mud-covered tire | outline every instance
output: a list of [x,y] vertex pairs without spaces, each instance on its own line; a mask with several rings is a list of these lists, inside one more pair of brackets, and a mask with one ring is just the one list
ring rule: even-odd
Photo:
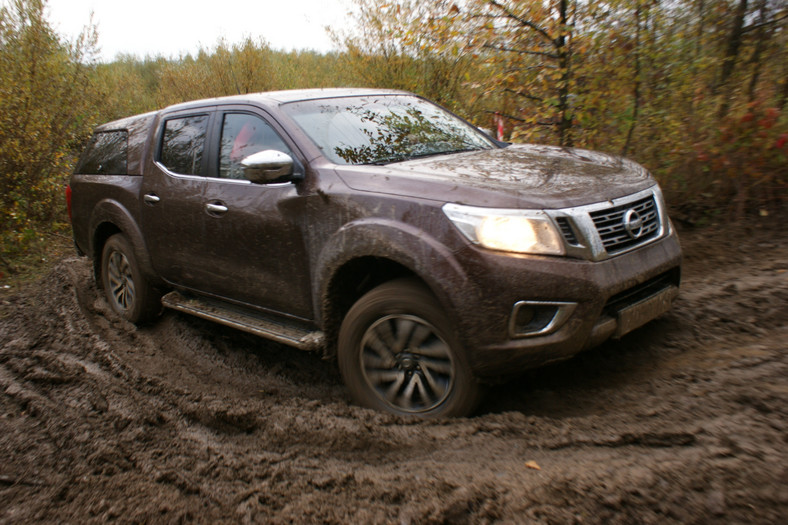
[[340,329],[338,344],[338,359],[340,371],[353,399],[361,405],[391,413],[424,417],[449,417],[470,415],[480,399],[480,387],[469,368],[459,340],[440,304],[428,289],[414,279],[399,279],[378,286],[359,299],[351,308],[345,317]]
[[109,305],[120,316],[133,323],[140,324],[153,319],[161,310],[160,294],[152,287],[141,272],[130,243],[122,234],[116,234],[109,238],[103,247],[101,262],[101,273],[102,285]]

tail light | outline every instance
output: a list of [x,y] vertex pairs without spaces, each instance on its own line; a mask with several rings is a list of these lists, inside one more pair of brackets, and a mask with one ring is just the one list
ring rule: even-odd
[[72,191],[70,185],[67,185],[65,190],[66,196],[66,201],[68,217],[70,222],[74,222],[72,220]]

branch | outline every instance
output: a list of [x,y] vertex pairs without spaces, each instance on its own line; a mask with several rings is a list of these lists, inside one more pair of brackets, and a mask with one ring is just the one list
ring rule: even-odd
[[516,67],[510,67],[504,70],[505,73],[509,73],[525,71],[543,70],[548,69],[553,70],[557,70],[558,66],[553,65],[549,64],[539,64],[538,66]]
[[515,121],[528,124],[544,126],[555,126],[560,123],[554,122],[543,122],[529,123],[527,120],[497,111],[485,110],[485,113],[496,115]]
[[548,41],[555,47],[555,42],[546,30],[538,25],[528,20],[522,18],[513,13],[505,6],[501,4],[496,0],[488,0],[491,5],[496,7],[505,13],[507,17],[518,22],[524,26],[529,28],[535,31]]
[[511,93],[525,98],[539,102],[544,102],[544,99],[542,98],[527,94],[510,88],[505,88],[504,91],[505,92]]
[[497,46],[490,44],[483,44],[482,48],[490,49],[507,52],[511,52],[523,55],[528,55],[543,56],[552,59],[556,60],[560,58],[559,56],[551,53],[535,51],[523,50],[519,50],[503,46]]
[[520,118],[499,112],[500,111],[485,110],[484,112],[489,114],[496,115],[512,120],[525,123],[528,122],[524,119]]
[[759,29],[782,21],[783,20],[788,19],[788,14],[787,14],[780,17],[761,23],[748,26],[742,29],[742,33],[747,33],[751,31]]

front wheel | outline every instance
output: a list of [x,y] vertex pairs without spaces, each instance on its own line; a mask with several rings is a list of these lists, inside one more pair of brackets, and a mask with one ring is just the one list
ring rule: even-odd
[[344,380],[354,400],[364,406],[394,413],[430,417],[466,416],[475,408],[480,396],[480,388],[467,365],[460,343],[445,313],[431,292],[418,282],[411,279],[401,279],[380,285],[362,297],[349,311],[340,328],[338,350],[339,367]]
[[106,297],[112,309],[122,317],[130,322],[139,324],[149,320],[156,316],[161,309],[160,297],[157,291],[150,285],[141,272],[132,248],[127,239],[121,234],[116,234],[109,238],[104,246],[101,263],[101,278]]

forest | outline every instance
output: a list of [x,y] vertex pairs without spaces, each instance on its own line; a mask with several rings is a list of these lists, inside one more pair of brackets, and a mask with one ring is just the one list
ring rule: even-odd
[[347,86],[406,89],[436,101],[479,126],[493,130],[512,142],[533,142],[598,150],[630,157],[647,167],[661,183],[674,219],[688,226],[785,214],[788,189],[788,5],[781,0],[354,0],[349,5],[354,22],[353,32],[331,32],[338,51],[327,53],[273,50],[263,35],[248,36],[240,42],[223,41],[178,58],[117,56],[110,61],[98,60],[101,31],[88,20],[80,37],[70,40],[54,31],[45,0],[9,0],[0,11],[0,274],[16,272],[18,258],[37,247],[53,232],[70,236],[63,192],[79,154],[94,125],[192,99],[280,89]]

